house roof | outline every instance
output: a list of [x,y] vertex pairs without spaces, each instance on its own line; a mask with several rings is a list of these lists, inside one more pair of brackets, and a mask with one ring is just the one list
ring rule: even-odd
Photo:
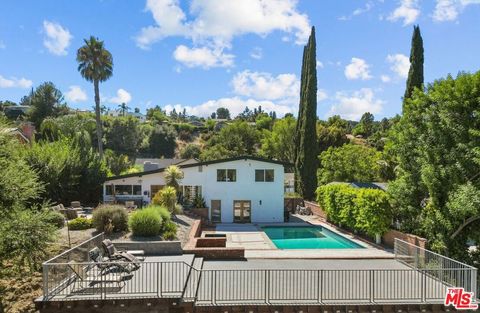
[[[251,156],[237,156],[239,157],[234,157],[201,162],[193,163],[181,163],[177,165],[180,168],[187,168],[199,166],[228,162],[240,160],[252,160],[269,163],[282,165],[287,166],[292,166],[292,164],[286,162],[257,157]],[[140,176],[163,172],[167,168],[165,167],[154,170],[141,172],[109,177],[105,180],[108,181],[125,178],[134,177],[142,177]]]
[[363,188],[378,189],[386,191],[388,186],[388,183],[378,182],[332,182],[328,184],[347,184],[355,188]]
[[146,161],[147,162],[159,164],[158,165],[159,168],[164,168],[173,165],[179,164],[184,162],[188,160],[186,159],[165,158],[138,158],[134,161],[136,165],[144,165]]

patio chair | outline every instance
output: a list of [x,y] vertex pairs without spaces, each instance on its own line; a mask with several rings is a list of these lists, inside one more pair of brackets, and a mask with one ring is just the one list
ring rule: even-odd
[[[125,281],[131,279],[133,276],[133,274],[129,274],[125,275],[115,273],[106,275],[102,275],[101,272],[93,271],[93,275],[89,274],[87,270],[83,264],[76,263],[75,261],[71,261],[67,263],[69,267],[75,275],[75,280],[74,278],[71,294],[76,293],[88,291],[88,287],[89,288],[93,287],[98,284],[117,284],[117,289],[121,289],[125,285]],[[82,285],[78,288],[77,284]]]
[[100,249],[97,246],[89,251],[88,255],[90,260],[95,264],[102,274],[113,272],[123,272],[130,273],[134,268],[134,264],[127,262],[118,262],[118,260],[112,260],[107,257],[102,256]]
[[[135,269],[139,269],[141,260],[131,253],[131,251],[118,251],[110,239],[106,239],[102,241],[102,246],[104,250],[106,256],[111,260],[126,260],[127,262],[131,262],[135,267]],[[135,251],[139,254],[143,254],[143,251],[139,250],[140,251]]]
[[134,201],[125,201],[125,206],[126,208],[132,210],[136,210],[137,208],[137,204],[136,206]]

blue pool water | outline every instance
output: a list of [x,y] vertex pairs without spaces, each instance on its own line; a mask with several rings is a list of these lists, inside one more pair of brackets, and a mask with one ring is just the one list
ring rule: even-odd
[[266,226],[261,228],[279,249],[350,249],[363,248],[363,247],[352,241],[323,227],[317,226]]

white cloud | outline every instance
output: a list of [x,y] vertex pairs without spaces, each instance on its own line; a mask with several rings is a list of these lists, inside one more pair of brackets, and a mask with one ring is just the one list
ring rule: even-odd
[[355,9],[351,14],[347,16],[345,15],[339,17],[338,20],[340,20],[344,21],[352,19],[352,17],[361,15],[368,12],[374,7],[374,3],[372,1],[368,1],[365,5],[365,6]]
[[373,90],[369,88],[364,88],[350,94],[343,92],[338,92],[336,95],[336,99],[337,103],[332,106],[327,114],[329,116],[335,115],[339,115],[345,119],[354,120],[359,120],[364,112],[369,112],[373,114],[377,114],[381,112],[383,107],[384,101],[375,98]]
[[381,75],[381,81],[385,83],[390,82],[391,80],[390,76],[386,75]]
[[217,48],[210,49],[206,47],[196,48],[190,48],[183,45],[179,45],[173,53],[174,59],[188,67],[201,67],[207,69],[213,67],[229,67],[233,66],[234,60],[234,55],[230,54],[223,53],[223,49]]
[[43,20],[43,30],[46,36],[44,38],[43,44],[50,52],[56,55],[68,55],[66,50],[70,44],[70,42],[73,37],[67,29],[63,28],[60,24]]
[[352,80],[359,79],[363,80],[367,80],[372,78],[369,71],[369,66],[366,62],[365,60],[358,58],[353,58],[351,59],[351,63],[346,66],[344,72],[347,79]]
[[465,7],[471,4],[480,4],[480,0],[437,0],[435,8],[433,15],[433,19],[438,22],[451,21],[455,21],[460,13],[465,9]]
[[250,57],[251,57],[255,59],[262,59],[263,55],[263,50],[259,47],[254,47],[250,53]]
[[296,8],[297,0],[254,0],[232,1],[202,0],[192,0],[189,11],[191,15],[190,20],[180,6],[178,0],[146,0],[146,10],[151,12],[156,24],[142,29],[136,39],[139,46],[144,48],[161,39],[170,36],[183,36],[198,40],[210,40],[214,42],[230,43],[234,36],[250,33],[264,36],[273,31],[279,30],[294,35],[297,43],[305,43],[308,38],[310,31],[309,21],[307,15],[299,13]]
[[274,103],[271,101],[266,100],[242,99],[238,97],[231,98],[224,98],[207,101],[199,105],[193,106],[187,106],[179,104],[172,105],[170,104],[165,106],[164,108],[168,113],[175,108],[176,111],[182,111],[185,107],[187,114],[205,117],[210,116],[212,112],[216,111],[217,108],[222,107],[229,109],[231,116],[235,116],[241,113],[247,107],[251,109],[261,106],[263,111],[275,111],[279,117],[289,113],[296,113],[297,109],[295,106]]
[[322,89],[318,89],[317,92],[317,102],[320,102],[327,99],[328,97],[328,95],[326,91]]
[[121,88],[117,90],[117,94],[116,96],[109,99],[108,98],[108,102],[114,103],[116,104],[129,103],[132,99],[131,94],[125,90]]
[[257,72],[246,70],[236,74],[231,82],[235,93],[239,95],[261,99],[276,100],[283,99],[290,103],[299,102],[295,100],[299,98],[300,82],[295,74],[280,74],[275,77],[269,73]]
[[21,78],[19,79],[15,77],[10,77],[12,78],[8,79],[0,75],[0,88],[22,88],[26,89],[31,87],[33,83],[32,81],[25,78]]
[[65,97],[68,101],[73,102],[82,102],[87,100],[87,97],[88,99],[86,92],[79,86],[74,85],[70,86],[68,91],[66,92],[65,93]]
[[324,68],[324,65],[321,61],[317,60],[316,63],[316,67],[319,68]]
[[170,36],[180,36],[191,40],[195,47],[204,46],[210,47],[209,50],[230,49],[233,37],[245,34],[255,34],[263,37],[274,31],[281,31],[286,33],[290,36],[294,36],[296,44],[304,44],[307,40],[310,33],[310,28],[308,16],[297,11],[297,0],[254,0],[232,1],[202,0],[192,0],[187,15],[180,6],[178,0],[146,0],[146,11],[151,12],[155,21],[154,25],[142,28],[139,34],[135,39],[137,44],[140,48],[147,49],[155,42]]
[[392,64],[390,68],[392,71],[396,73],[399,77],[403,78],[407,78],[410,66],[410,62],[408,57],[406,55],[400,54],[396,54],[392,55],[388,55],[387,57],[387,61]]
[[403,26],[409,25],[415,22],[420,14],[420,10],[418,4],[418,0],[399,0],[400,5],[387,17],[388,20],[393,21],[403,20]]

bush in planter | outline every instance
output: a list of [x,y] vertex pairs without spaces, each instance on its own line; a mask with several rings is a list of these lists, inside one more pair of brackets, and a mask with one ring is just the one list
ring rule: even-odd
[[102,205],[94,210],[92,220],[95,227],[98,231],[103,232],[119,232],[128,230],[128,216],[126,211],[123,206],[113,205]]
[[201,196],[200,195],[196,195],[194,199],[192,204],[194,208],[205,208],[207,207],[205,199]]
[[168,209],[163,206],[157,205],[150,205],[146,208],[152,209],[158,212],[162,218],[163,221],[167,221],[171,220],[171,214],[168,210]]
[[168,186],[164,188],[157,192],[152,200],[154,204],[163,206],[167,208],[170,212],[175,214],[175,209],[177,197],[176,196],[176,192],[175,188],[171,186]]
[[61,213],[57,211],[49,210],[47,212],[46,210],[44,217],[44,221],[50,224],[55,226],[58,229],[63,227],[65,223],[65,216]]
[[177,226],[174,222],[170,221],[169,221],[165,223],[163,229],[163,235],[162,237],[166,240],[173,240],[177,238],[176,233],[177,235]]
[[130,216],[129,223],[130,228],[134,236],[149,237],[159,235],[161,231],[162,227],[162,218],[157,209],[153,207],[149,207],[135,212]]
[[70,230],[84,230],[88,229],[93,228],[93,223],[92,219],[88,219],[83,217],[78,217],[68,222],[68,225]]

